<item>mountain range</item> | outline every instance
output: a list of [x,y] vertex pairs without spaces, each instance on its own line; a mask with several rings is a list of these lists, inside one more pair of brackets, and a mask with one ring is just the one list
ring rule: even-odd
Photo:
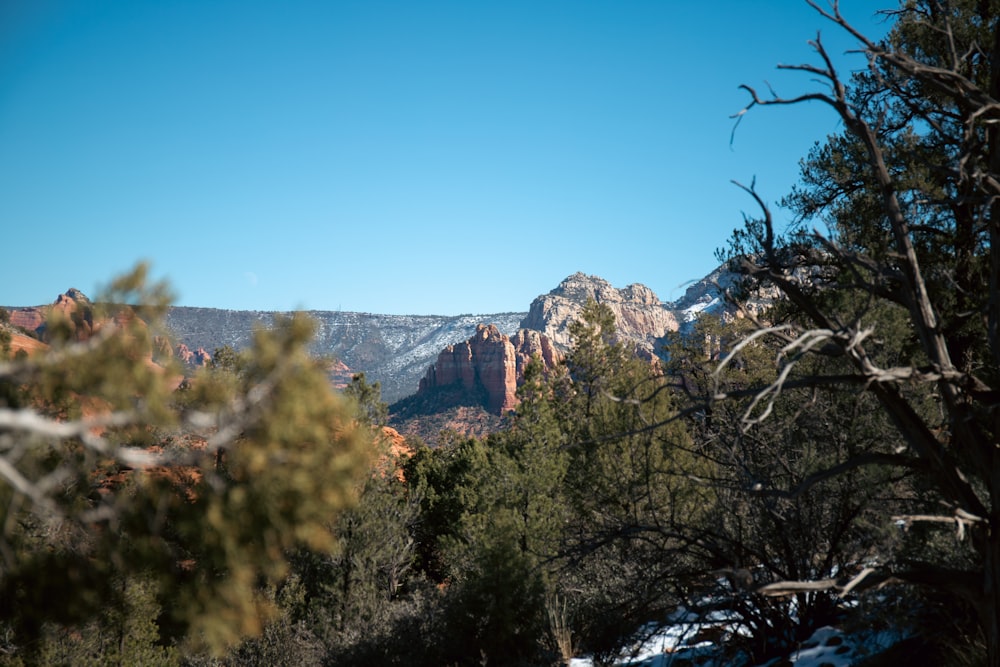
[[[421,315],[389,315],[335,311],[309,311],[317,326],[313,352],[332,359],[329,375],[336,384],[346,384],[354,373],[364,372],[369,381],[381,383],[383,399],[392,404],[395,420],[425,434],[458,420],[470,432],[491,430],[501,415],[516,405],[515,392],[527,360],[536,353],[553,366],[570,347],[569,323],[577,319],[588,299],[607,305],[616,316],[619,338],[635,345],[639,353],[651,357],[660,353],[666,334],[689,326],[700,314],[728,312],[721,292],[732,284],[735,277],[722,267],[689,285],[684,295],[674,302],[663,302],[650,288],[636,283],[618,289],[602,278],[578,272],[565,278],[557,287],[533,300],[526,312],[447,316]],[[247,311],[176,306],[167,310],[166,323],[173,336],[173,354],[190,365],[203,364],[218,347],[229,346],[237,350],[249,346],[255,328],[272,326],[279,311]],[[89,311],[90,302],[80,291],[71,288],[51,305],[8,308],[11,323],[44,338],[45,316],[52,309]]]
[[[647,287],[637,283],[618,289],[599,277],[576,273],[568,277],[552,290],[537,297],[524,312],[447,316],[425,315],[395,315],[334,311],[308,311],[318,324],[314,352],[338,359],[351,373],[364,372],[369,380],[381,382],[384,399],[391,403],[415,393],[430,367],[447,346],[465,342],[474,337],[479,325],[493,325],[502,336],[514,337],[522,328],[546,335],[560,351],[566,351],[570,343],[567,325],[577,317],[588,298],[608,305],[616,315],[620,336],[655,354],[666,333],[685,326],[701,311],[723,311],[720,289],[732,284],[732,276],[721,268],[691,284],[681,298],[673,302],[663,302]],[[179,342],[194,350],[211,351],[226,344],[239,350],[249,345],[254,327],[271,325],[279,313],[271,311],[242,311],[206,308],[174,307],[167,312],[167,324]]]

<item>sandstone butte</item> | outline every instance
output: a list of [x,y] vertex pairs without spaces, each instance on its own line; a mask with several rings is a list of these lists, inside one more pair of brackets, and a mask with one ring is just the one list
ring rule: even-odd
[[[203,348],[198,348],[192,351],[188,346],[183,343],[178,343],[173,353],[181,362],[188,366],[195,367],[207,366],[213,357]],[[168,346],[170,345],[164,341]]]
[[488,410],[496,414],[502,414],[515,408],[518,402],[516,390],[524,374],[524,368],[534,355],[540,357],[546,368],[554,368],[562,358],[549,338],[537,331],[519,330],[513,339],[501,333],[494,324],[480,324],[472,337],[466,341],[448,346],[442,350],[437,359],[420,382],[418,393],[426,393],[435,388],[459,384],[468,392],[485,391]]

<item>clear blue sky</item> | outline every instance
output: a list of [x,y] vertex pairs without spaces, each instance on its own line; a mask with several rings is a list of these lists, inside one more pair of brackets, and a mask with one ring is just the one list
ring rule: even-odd
[[[730,146],[731,116],[747,102],[738,84],[771,85],[789,95],[813,86],[806,76],[775,71],[776,64],[814,60],[807,42],[818,32],[838,55],[855,45],[800,0],[685,2],[671,0],[382,2],[211,0],[0,0],[0,305],[41,305],[72,286],[91,293],[140,259],[151,261],[155,276],[169,278],[181,305],[270,310],[311,309],[406,314],[518,312],[576,270],[598,275],[618,286],[643,282],[668,301],[683,294],[682,283],[702,277],[715,267],[714,252],[754,206],[729,180],[752,181],[771,203],[781,198],[797,178],[797,162],[815,141],[840,128],[832,112],[820,106],[754,110],[744,120]],[[873,13],[892,1],[842,0],[844,13],[872,35],[887,28]],[[857,57],[842,60],[845,69],[862,65]]]

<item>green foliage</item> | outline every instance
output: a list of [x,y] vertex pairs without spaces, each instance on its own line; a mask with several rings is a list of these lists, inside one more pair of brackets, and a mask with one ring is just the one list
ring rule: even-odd
[[553,398],[569,458],[565,490],[572,513],[563,549],[573,565],[567,573],[567,598],[572,605],[580,647],[606,656],[614,654],[633,633],[646,623],[661,620],[678,602],[678,584],[688,576],[692,566],[687,543],[678,526],[697,526],[711,508],[698,481],[704,476],[704,462],[695,456],[685,426],[679,421],[669,384],[658,363],[639,358],[616,339],[613,315],[606,306],[590,303],[585,307],[581,320],[570,327],[575,342],[567,360],[568,375],[554,380]]
[[152,667],[168,667],[180,664],[180,653],[176,648],[162,645],[157,620],[161,610],[155,596],[155,587],[150,581],[141,579],[123,579],[112,584],[117,590],[120,604],[104,606],[97,617],[72,630],[52,624],[45,625],[38,655],[38,664],[95,666],[111,664],[132,665],[148,665]]
[[384,426],[388,423],[389,409],[388,404],[382,401],[381,394],[381,386],[379,381],[369,385],[364,373],[359,373],[352,376],[352,383],[345,388],[345,394],[353,400],[358,417],[363,423],[368,423],[377,428]]
[[[112,283],[108,294],[93,305],[93,318],[103,324],[91,340],[80,344],[65,320],[52,320],[52,350],[10,370],[5,380],[25,389],[26,420],[2,427],[2,436],[19,454],[0,479],[0,500],[4,510],[0,572],[0,619],[10,627],[29,662],[38,659],[41,636],[70,637],[95,623],[103,629],[128,626],[138,641],[158,632],[158,641],[179,641],[187,650],[203,648],[219,653],[245,636],[256,634],[276,611],[275,603],[259,593],[261,586],[278,583],[289,573],[288,554],[304,546],[321,553],[335,553],[339,545],[327,525],[355,502],[358,478],[368,467],[372,443],[355,427],[348,405],[331,389],[321,366],[307,354],[313,325],[301,315],[278,322],[274,330],[259,332],[238,376],[226,369],[207,369],[175,392],[179,369],[151,364],[152,339],[165,306],[165,287],[146,289],[144,268]],[[164,609],[152,628],[150,607],[129,600],[140,581],[145,594]],[[60,641],[53,651],[75,651],[73,642]],[[11,403],[0,406],[5,415],[14,415]],[[96,653],[106,660],[108,648],[98,648]],[[132,651],[125,643],[117,651]]]
[[[727,598],[750,632],[747,650],[757,661],[786,653],[789,647],[808,638],[818,627],[839,622],[843,603],[836,593],[824,590],[805,592],[795,597],[793,614],[788,603],[754,593],[754,588],[775,581],[808,581],[835,578],[892,554],[900,545],[899,534],[889,517],[905,509],[903,499],[912,493],[907,480],[872,458],[871,465],[845,469],[841,475],[824,475],[862,451],[890,459],[901,440],[869,395],[838,387],[787,387],[758,401],[759,390],[778,379],[773,360],[781,351],[772,339],[760,338],[735,351],[728,344],[722,349],[733,354],[724,366],[705,352],[705,341],[740,341],[750,334],[750,323],[739,320],[731,324],[702,320],[687,337],[676,337],[671,346],[671,371],[682,375],[694,408],[689,429],[705,460],[712,464],[704,487],[715,510],[697,535],[705,570],[719,574],[713,594],[715,601]],[[833,360],[803,360],[801,370],[809,373],[832,372],[838,363]],[[753,421],[767,409],[768,415],[764,422]],[[709,397],[723,395],[730,398],[713,402]]]
[[478,489],[474,481],[487,457],[481,440],[454,437],[435,449],[424,446],[418,447],[404,467],[404,474],[411,493],[420,503],[419,520],[414,527],[418,569],[436,583],[446,582],[451,574],[449,562],[445,552],[447,544],[460,539],[462,518],[476,503]]
[[[1000,664],[1000,585],[995,564],[1000,562],[997,499],[995,401],[989,398],[1000,379],[997,234],[1000,218],[995,185],[1000,149],[994,117],[1000,72],[1000,4],[994,1],[916,2],[902,3],[891,31],[880,44],[862,40],[871,57],[869,69],[844,82],[828,67],[800,67],[826,84],[823,92],[795,98],[754,99],[755,105],[788,104],[805,98],[826,103],[839,117],[845,130],[816,147],[802,163],[802,183],[785,201],[800,217],[788,234],[776,233],[767,208],[733,237],[732,258],[756,286],[777,288],[787,301],[776,333],[781,386],[772,383],[761,395],[760,408],[795,396],[794,386],[813,396],[801,417],[789,405],[776,425],[760,424],[770,439],[834,443],[845,434],[842,446],[803,448],[802,464],[824,483],[878,506],[879,489],[886,495],[885,514],[907,517],[908,532],[893,537],[888,530],[872,542],[880,575],[946,589],[977,610],[990,665]],[[880,532],[860,508],[840,521],[848,543]],[[830,536],[812,534],[822,554]],[[851,505],[827,502],[827,516]],[[958,528],[964,544],[939,528]],[[824,237],[814,230],[819,222],[828,230]]]
[[228,345],[224,345],[223,347],[217,348],[213,351],[209,364],[209,368],[217,371],[229,373],[237,377],[246,370],[249,360],[245,355]]

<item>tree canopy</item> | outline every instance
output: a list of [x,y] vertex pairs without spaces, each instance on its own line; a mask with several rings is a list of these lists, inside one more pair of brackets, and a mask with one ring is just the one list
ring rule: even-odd
[[56,312],[48,323],[50,348],[27,359],[0,363],[0,513],[0,623],[15,631],[17,656],[58,635],[58,628],[90,623],[108,610],[130,608],[140,591],[149,617],[167,635],[152,638],[220,652],[244,637],[258,633],[275,608],[260,592],[262,584],[279,582],[288,572],[287,553],[299,546],[330,553],[339,547],[326,523],[356,502],[356,485],[373,448],[356,428],[347,404],[332,389],[321,366],[306,352],[313,326],[301,315],[282,320],[273,330],[259,330],[238,374],[210,368],[181,383],[180,369],[172,363],[162,366],[152,361],[153,335],[164,333],[158,324],[168,299],[164,285],[147,286],[142,266],[116,281],[94,305],[97,330],[89,339],[76,340],[72,324]]
[[[957,530],[969,549],[959,558],[928,551],[882,562],[867,575],[867,586],[890,577],[956,591],[977,611],[991,665],[1000,664],[1000,458],[997,454],[996,387],[1000,377],[1000,179],[1000,6],[995,2],[906,1],[890,13],[894,25],[883,42],[871,41],[844,19],[836,3],[818,13],[853,36],[867,55],[870,67],[849,79],[842,78],[818,36],[813,43],[820,63],[785,67],[814,77],[824,88],[794,96],[763,95],[747,85],[751,107],[818,102],[827,105],[843,123],[844,131],[821,144],[802,162],[802,182],[785,201],[799,214],[799,223],[787,233],[777,231],[770,212],[754,188],[747,188],[762,211],[736,234],[728,256],[756,285],[776,286],[789,305],[780,324],[760,328],[781,342],[779,377],[760,392],[753,407],[760,410],[791,387],[841,386],[873,398],[901,441],[891,452],[869,443],[846,453],[818,479],[867,466],[887,466],[916,475],[928,502],[896,517],[904,525],[928,524]],[[823,370],[807,362],[818,355],[842,361]],[[759,422],[766,410],[746,413],[747,424]]]

